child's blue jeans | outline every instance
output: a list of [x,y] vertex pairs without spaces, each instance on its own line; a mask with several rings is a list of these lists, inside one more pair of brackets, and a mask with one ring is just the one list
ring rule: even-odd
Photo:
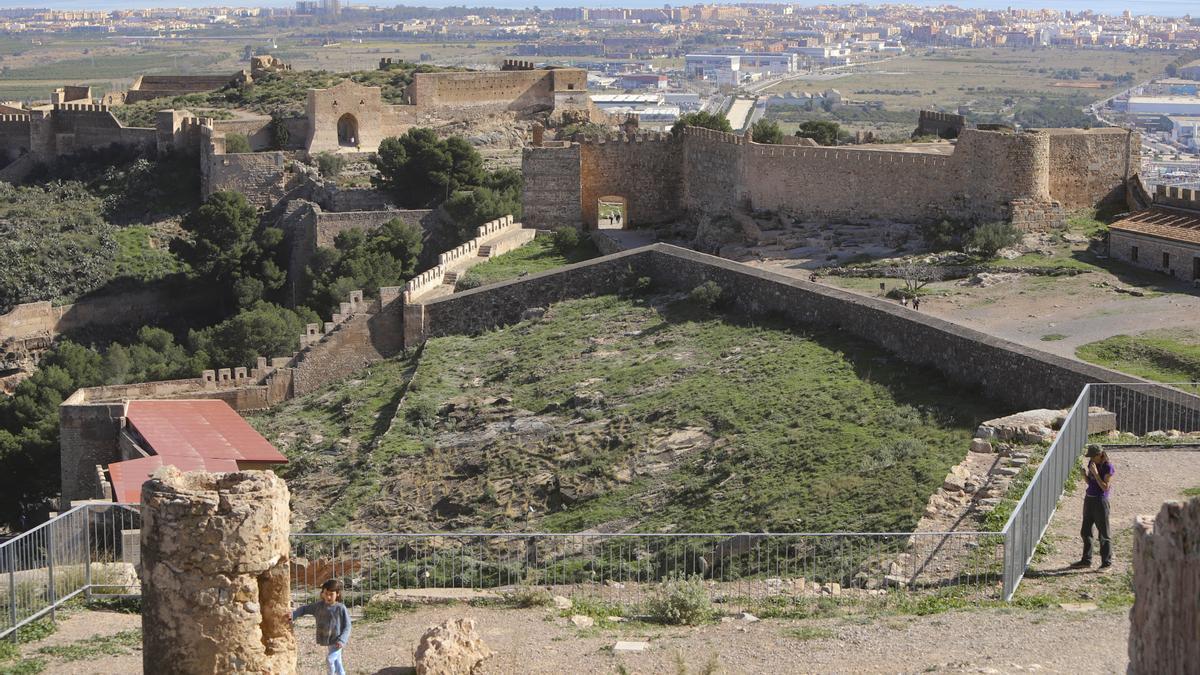
[[328,647],[327,661],[328,675],[345,675],[345,669],[342,660],[342,649],[333,644]]

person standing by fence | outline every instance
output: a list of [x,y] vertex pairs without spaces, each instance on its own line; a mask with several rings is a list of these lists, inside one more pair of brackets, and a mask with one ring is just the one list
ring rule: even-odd
[[1097,529],[1101,560],[1100,569],[1111,567],[1111,542],[1109,532],[1110,505],[1109,500],[1113,476],[1116,471],[1100,444],[1089,444],[1086,449],[1087,465],[1083,471],[1088,485],[1084,499],[1081,535],[1083,542],[1082,558],[1071,566],[1078,568],[1090,567],[1092,560],[1092,529]]
[[327,666],[329,675],[346,675],[343,660],[343,650],[349,640],[351,629],[351,622],[348,611],[342,601],[343,584],[340,580],[330,579],[323,583],[320,600],[298,608],[290,615],[293,621],[303,615],[313,615],[316,619],[316,640],[318,645],[327,647]]

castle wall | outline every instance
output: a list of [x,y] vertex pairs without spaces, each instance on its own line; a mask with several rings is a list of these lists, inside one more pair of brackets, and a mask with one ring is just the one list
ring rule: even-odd
[[668,136],[660,134],[634,137],[633,141],[625,137],[586,142],[580,146],[581,210],[583,222],[594,228],[598,221],[598,199],[605,196],[620,196],[626,199],[626,223],[633,225],[668,222],[679,218],[682,175],[680,169],[680,148]]
[[145,75],[137,78],[130,89],[125,94],[125,103],[130,104],[162,97],[175,96],[219,90],[233,82],[234,75],[226,75],[165,75],[161,76]]
[[311,154],[326,151],[338,151],[343,146],[339,143],[338,130],[339,120],[348,115],[353,119],[357,129],[356,139],[359,148],[365,151],[375,151],[385,136],[384,132],[385,110],[390,107],[383,103],[380,88],[363,86],[350,81],[343,81],[329,89],[309,89],[306,107],[306,116],[309,121],[309,128],[305,146]]
[[106,464],[120,459],[118,443],[120,423],[124,413],[124,406],[120,403],[94,403],[72,402],[79,392],[60,405],[60,473],[62,501],[64,506],[77,499],[91,499],[103,494],[96,470],[96,464]]
[[1049,186],[1051,198],[1060,202],[1068,209],[1089,208],[1101,203],[1119,205],[1124,198],[1123,186],[1126,178],[1138,172],[1140,166],[1141,134],[1118,128],[1103,128],[1090,130],[1062,129],[1046,130],[1050,137],[1050,173]]
[[218,191],[231,190],[242,192],[251,204],[263,208],[271,208],[286,192],[286,157],[282,151],[241,153],[226,154],[224,135],[216,133],[211,127],[203,127],[204,137],[201,142],[201,175],[202,199]]
[[54,307],[49,301],[19,304],[0,317],[0,341],[9,338],[24,339],[37,336],[55,336],[62,333],[92,326],[141,325],[166,318],[183,308],[207,301],[209,294],[201,289],[183,295],[171,289],[152,289],[141,291],[85,298],[73,304]]
[[1019,408],[1067,406],[1074,401],[1083,385],[1089,382],[1141,382],[1137,378],[1018,345],[887,302],[842,291],[665,244],[658,244],[506,282],[457,293],[423,304],[423,327],[429,336],[472,334],[517,322],[525,309],[620,288],[632,277],[650,276],[657,288],[688,290],[710,279],[722,287],[724,297],[735,298],[737,310],[753,316],[782,316],[797,323],[840,329],[875,344],[907,362],[934,368],[956,383],[978,389],[991,398]]
[[5,114],[0,116],[0,163],[14,160],[22,154],[30,150],[30,116],[26,114]]
[[555,106],[555,89],[586,91],[586,70],[570,68],[560,69],[509,70],[477,72],[415,73],[409,89],[411,102],[422,110],[447,106],[462,106],[466,107],[503,105],[509,111],[524,111],[537,108],[551,109]]
[[581,190],[582,183],[581,174],[580,144],[565,144],[527,147],[522,150],[522,173],[524,177],[522,221],[529,227],[537,229],[553,229],[565,226],[578,227],[583,221]]
[[[616,194],[630,199],[630,223],[673,221],[686,213],[698,216],[726,213],[743,208],[783,210],[805,219],[854,220],[890,220],[917,224],[945,219],[979,222],[1016,219],[1024,229],[1041,229],[1061,223],[1066,209],[1093,204],[1106,196],[1123,195],[1126,136],[1109,130],[1023,133],[962,129],[951,153],[889,149],[885,146],[817,147],[754,144],[743,136],[689,127],[676,140],[643,137],[638,141],[585,140],[579,144],[580,224],[595,226],[597,197]],[[575,217],[571,147],[529,147],[524,154],[526,222],[538,228],[573,221]]]
[[[252,150],[259,151],[270,149],[273,142],[271,131],[271,118],[267,116],[256,116],[250,119],[213,120],[212,124],[215,131],[221,133],[237,133],[246,137]],[[289,133],[289,142],[281,149],[288,150],[304,149],[309,130],[307,118],[285,118],[284,123]]]
[[87,104],[64,103],[55,105],[49,113],[31,118],[32,151],[44,160],[90,148],[105,148],[113,144],[129,145],[149,148],[157,145],[158,135],[155,128],[123,127],[106,106]]

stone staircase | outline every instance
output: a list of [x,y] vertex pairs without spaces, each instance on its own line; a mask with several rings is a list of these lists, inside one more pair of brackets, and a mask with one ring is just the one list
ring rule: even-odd
[[489,244],[489,245],[480,246],[479,251],[479,257],[486,258],[490,258],[492,254],[493,246]]
[[459,276],[459,272],[446,272],[443,278],[443,285],[456,286]]

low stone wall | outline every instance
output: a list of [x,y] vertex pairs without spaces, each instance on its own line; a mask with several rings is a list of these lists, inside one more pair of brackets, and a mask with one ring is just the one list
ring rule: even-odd
[[1186,502],[1172,501],[1164,504],[1157,517],[1139,516],[1134,523],[1133,586],[1135,601],[1130,613],[1129,660],[1128,672],[1135,675],[1194,672],[1200,662],[1200,497]]
[[[978,389],[989,397],[1019,408],[1063,408],[1074,402],[1084,384],[1091,382],[1145,382],[1124,374],[1028,348],[886,302],[815,284],[669,245],[657,244],[502,283],[458,293],[426,303],[421,311],[405,315],[419,317],[426,336],[470,334],[519,321],[525,309],[619,288],[633,277],[649,276],[657,288],[687,290],[710,280],[722,287],[724,297],[735,298],[734,310],[757,316],[779,316],[800,324],[840,329],[880,346],[905,361],[937,369],[954,382]],[[422,333],[414,326],[406,326],[410,343]]]
[[185,308],[207,301],[209,295],[204,292],[192,292],[184,295],[168,290],[149,290],[86,298],[76,303],[56,307],[46,301],[17,305],[7,313],[0,316],[0,342],[11,337],[18,340],[41,336],[55,336],[64,332],[95,326],[138,325],[165,318]]
[[[486,260],[479,255],[480,248],[498,243],[523,229],[522,223],[514,222],[512,215],[486,223],[478,228],[476,237],[454,248],[439,255],[437,264],[406,283],[403,293],[405,304],[413,304],[424,295],[442,284],[447,273],[461,272]],[[513,244],[495,252],[499,253],[532,240],[536,233],[531,229],[527,238],[514,240]]]

